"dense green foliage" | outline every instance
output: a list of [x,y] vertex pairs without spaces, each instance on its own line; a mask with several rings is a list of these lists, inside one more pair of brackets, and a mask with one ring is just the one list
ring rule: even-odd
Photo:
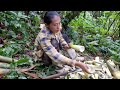
[[80,14],[78,18],[76,18],[69,23],[69,25],[72,29],[67,31],[69,31],[69,34],[75,44],[80,44],[85,46],[88,52],[89,52],[95,55],[98,55],[98,53],[102,53],[103,56],[108,56],[112,58],[117,61],[119,61],[120,59],[120,33],[119,35],[120,29],[120,12],[112,11],[105,11],[101,13],[101,16],[97,17],[97,19],[93,17],[91,13],[86,11],[85,13],[83,12]]

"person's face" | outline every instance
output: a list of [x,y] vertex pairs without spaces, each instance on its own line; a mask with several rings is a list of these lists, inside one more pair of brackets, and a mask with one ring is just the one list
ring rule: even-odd
[[62,28],[61,19],[60,17],[55,15],[51,20],[53,21],[48,25],[48,28],[54,33],[59,33],[57,32],[61,31]]

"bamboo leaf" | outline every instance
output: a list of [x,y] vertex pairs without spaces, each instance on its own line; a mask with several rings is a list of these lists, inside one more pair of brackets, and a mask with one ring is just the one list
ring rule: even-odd
[[30,60],[25,59],[21,59],[17,61],[16,64],[19,65],[23,64],[29,61]]

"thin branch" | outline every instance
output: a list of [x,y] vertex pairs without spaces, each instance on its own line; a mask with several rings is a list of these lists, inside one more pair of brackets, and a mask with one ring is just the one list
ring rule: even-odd
[[44,78],[41,79],[52,79],[57,78],[64,75],[68,74],[68,72],[63,72],[61,73],[60,73],[48,76]]
[[44,78],[41,79],[50,79],[59,78],[57,77],[68,75],[66,74],[73,72],[80,71],[82,70],[78,68],[78,69],[73,70],[71,71],[67,71],[56,74],[48,76]]

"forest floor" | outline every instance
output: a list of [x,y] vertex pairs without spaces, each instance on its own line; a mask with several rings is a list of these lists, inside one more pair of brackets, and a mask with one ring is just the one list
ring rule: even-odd
[[[77,67],[71,67],[67,65],[65,65],[61,68],[56,66],[52,64],[53,65],[45,66],[41,61],[33,62],[32,61],[32,65],[25,64],[16,66],[21,69],[21,71],[16,73],[12,71],[10,71],[10,73],[5,74],[1,74],[1,78],[5,79],[10,78],[11,78],[12,75],[13,78],[24,79],[112,79],[114,78],[110,70],[107,65],[104,61],[102,57],[100,56],[95,56],[88,54],[80,53],[80,57],[81,56],[85,57],[85,61],[82,61],[90,67],[90,71],[93,73],[89,74],[88,74],[81,69]],[[115,68],[119,69],[119,66],[115,65],[113,61],[109,60],[108,60],[111,65]],[[32,58],[33,59],[34,59],[31,54],[33,52],[29,50],[28,51],[24,53]],[[17,59],[18,59],[20,55],[21,54],[17,54],[13,57]],[[25,69],[25,71],[23,70],[22,72],[22,69]]]

